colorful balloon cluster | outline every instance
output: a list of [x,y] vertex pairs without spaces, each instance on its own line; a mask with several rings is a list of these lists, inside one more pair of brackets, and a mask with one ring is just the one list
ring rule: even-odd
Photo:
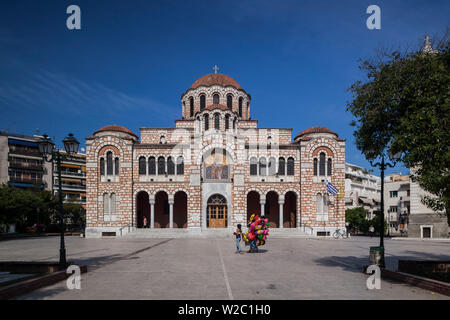
[[268,219],[261,219],[258,215],[252,214],[250,218],[248,226],[248,230],[243,234],[243,240],[245,241],[246,245],[250,245],[251,249],[249,250],[257,251],[257,247],[264,245],[269,234],[269,228],[270,224],[268,223]]

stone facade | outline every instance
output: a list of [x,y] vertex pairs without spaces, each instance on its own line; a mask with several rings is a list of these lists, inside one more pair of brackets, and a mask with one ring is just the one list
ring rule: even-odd
[[292,140],[292,128],[258,128],[258,122],[250,118],[250,95],[234,80],[226,75],[212,74],[198,79],[181,97],[182,119],[176,120],[176,128],[140,128],[140,139],[128,129],[115,125],[103,127],[86,139],[87,152],[87,220],[86,237],[99,237],[104,232],[114,232],[121,235],[126,228],[186,228],[190,231],[201,231],[214,228],[233,228],[238,224],[246,225],[249,217],[253,213],[264,215],[275,228],[298,228],[311,234],[328,233],[345,226],[345,205],[343,197],[329,195],[326,190],[327,179],[337,188],[344,188],[345,170],[345,141],[332,131],[323,127],[315,127],[304,130]]

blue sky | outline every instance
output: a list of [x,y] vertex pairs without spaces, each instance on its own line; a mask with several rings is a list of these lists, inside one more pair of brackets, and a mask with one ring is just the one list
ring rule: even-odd
[[[26,134],[47,133],[59,143],[69,131],[82,141],[100,127],[110,124],[120,124],[139,134],[139,127],[172,127],[181,112],[180,96],[198,77],[211,72],[214,65],[219,65],[220,71],[236,79],[252,97],[252,119],[258,119],[260,127],[292,127],[294,135],[306,128],[319,125],[328,127],[347,140],[346,161],[370,168],[355,146],[350,123],[352,117],[345,107],[351,96],[346,90],[354,81],[364,78],[358,67],[358,59],[372,56],[377,48],[418,47],[425,35],[441,36],[449,25],[450,1],[282,1],[250,0],[225,1],[74,0],[36,1],[0,1],[0,129]],[[82,16],[81,31],[69,31],[66,27],[66,8],[72,4],[80,5]],[[381,30],[369,30],[366,26],[366,7],[376,3],[381,9]],[[398,167],[393,172],[408,172],[404,168]]]

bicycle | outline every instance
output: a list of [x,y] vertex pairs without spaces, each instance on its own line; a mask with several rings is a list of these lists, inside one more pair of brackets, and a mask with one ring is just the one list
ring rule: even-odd
[[349,236],[349,235],[346,230],[340,229],[336,229],[336,230],[333,234],[334,239],[339,239],[337,238],[342,237],[343,239],[347,239]]

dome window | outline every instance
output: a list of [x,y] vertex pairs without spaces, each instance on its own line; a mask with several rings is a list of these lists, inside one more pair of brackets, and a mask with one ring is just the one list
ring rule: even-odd
[[205,95],[201,95],[200,98],[200,110],[204,110],[206,105],[206,99]]
[[239,105],[238,109],[239,117],[242,117],[242,107],[243,99],[241,96],[239,99]]
[[213,104],[218,104],[220,103],[219,94],[217,94],[217,93],[213,95]]
[[190,107],[190,117],[193,117],[194,115],[194,101],[193,97],[190,97],[189,101]]
[[227,107],[231,110],[232,108],[233,98],[231,94],[228,94],[227,97]]

